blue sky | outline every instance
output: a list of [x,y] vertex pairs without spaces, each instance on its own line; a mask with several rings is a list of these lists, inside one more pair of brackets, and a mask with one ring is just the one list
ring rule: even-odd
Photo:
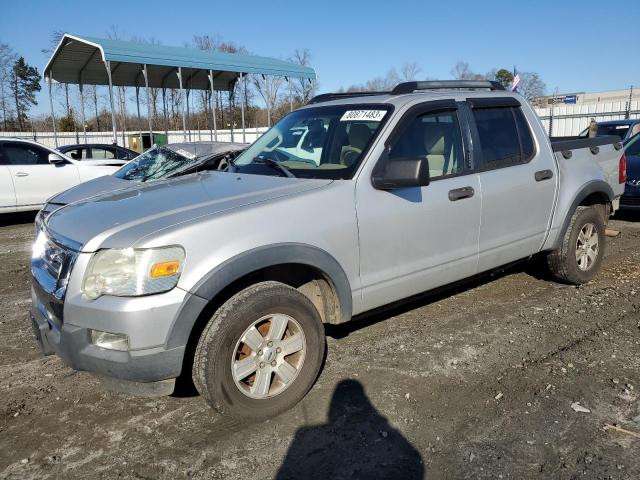
[[[47,59],[41,50],[49,45],[50,33],[55,30],[100,37],[114,24],[125,36],[154,37],[165,45],[182,45],[196,34],[218,35],[223,39],[243,46],[254,54],[285,58],[296,48],[307,48],[313,53],[312,65],[319,74],[320,91],[329,91],[383,75],[392,67],[408,62],[418,62],[425,77],[451,79],[450,70],[457,61],[467,61],[475,72],[485,73],[496,66],[538,72],[546,83],[549,91],[589,91],[623,89],[632,84],[640,86],[640,64],[637,60],[638,27],[640,23],[640,6],[634,1],[612,4],[598,0],[514,1],[395,1],[325,0],[321,2],[272,0],[268,1],[138,1],[2,0],[0,8],[0,42],[8,43],[31,64],[42,71]],[[49,111],[47,97],[40,94],[37,112]]]

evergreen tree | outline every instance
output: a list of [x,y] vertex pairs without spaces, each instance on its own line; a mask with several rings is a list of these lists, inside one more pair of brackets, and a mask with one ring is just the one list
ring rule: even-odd
[[28,109],[37,104],[35,93],[41,90],[40,81],[41,77],[36,68],[31,66],[26,63],[22,56],[13,65],[12,91],[15,103],[16,116],[20,132],[24,130],[26,125]]

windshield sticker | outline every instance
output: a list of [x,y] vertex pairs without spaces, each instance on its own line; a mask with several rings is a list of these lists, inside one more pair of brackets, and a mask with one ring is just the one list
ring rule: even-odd
[[187,158],[188,159],[193,160],[197,156],[183,149],[179,149],[175,152]]
[[380,122],[384,117],[387,112],[386,110],[349,110],[344,113],[340,120],[341,121],[367,121]]

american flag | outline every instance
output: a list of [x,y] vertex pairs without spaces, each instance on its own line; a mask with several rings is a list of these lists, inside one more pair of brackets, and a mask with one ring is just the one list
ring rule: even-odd
[[513,81],[511,87],[511,91],[517,91],[517,88],[521,81],[521,77],[520,77],[519,73],[516,73],[513,79]]

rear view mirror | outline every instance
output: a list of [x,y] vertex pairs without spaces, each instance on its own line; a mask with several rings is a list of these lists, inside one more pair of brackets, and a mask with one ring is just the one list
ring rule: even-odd
[[400,158],[389,160],[387,153],[384,153],[378,164],[372,178],[372,183],[375,188],[381,190],[391,190],[401,188],[427,186],[430,180],[429,175],[429,165],[426,157],[418,158]]
[[48,156],[48,162],[53,165],[65,163],[65,160],[59,155],[54,153],[50,153]]

